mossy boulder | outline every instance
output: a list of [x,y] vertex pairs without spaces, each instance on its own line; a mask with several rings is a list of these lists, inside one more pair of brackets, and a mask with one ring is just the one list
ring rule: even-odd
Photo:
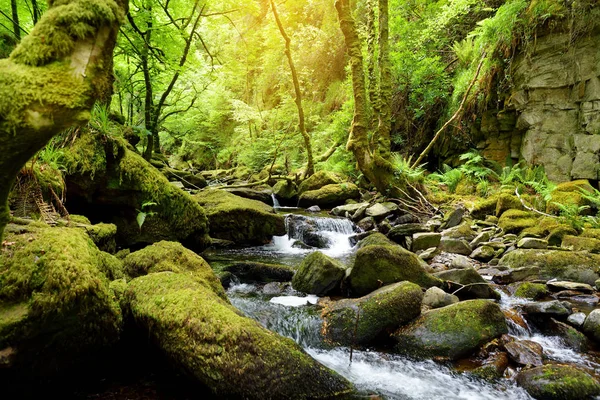
[[522,282],[518,287],[514,294],[517,298],[518,297],[534,300],[538,300],[545,297],[549,294],[549,290],[545,284],[541,284],[529,282]]
[[345,275],[346,267],[339,262],[317,251],[305,257],[295,274],[292,280],[292,287],[301,292],[323,296],[333,291],[338,288]]
[[450,288],[451,291],[461,299],[472,299],[476,298],[483,299],[495,299],[499,300],[500,296],[474,268],[465,268],[463,269],[453,269],[436,273],[435,272],[434,276],[446,282],[446,286]]
[[478,234],[472,229],[471,225],[471,221],[466,220],[459,225],[446,229],[442,232],[442,236],[446,238],[457,239],[464,239],[469,242],[473,240]]
[[298,189],[294,182],[290,180],[279,180],[273,187],[273,194],[281,201],[288,202],[297,200],[298,195]]
[[551,279],[556,278],[560,280],[566,280],[576,282],[580,282],[594,285],[596,280],[600,278],[600,255],[592,254],[588,252],[582,252],[551,250],[518,249],[503,256],[499,263],[500,266],[512,269],[517,269],[525,267],[532,268],[532,267],[539,268],[539,276],[544,279]]
[[476,202],[470,210],[470,215],[474,218],[478,219],[482,219],[489,215],[492,216],[496,214],[496,208],[498,201],[498,196],[492,196],[489,198],[482,199]]
[[109,286],[109,280],[103,272],[106,260],[114,257],[100,251],[83,230],[72,228],[30,228],[23,234],[7,234],[4,248],[0,255],[0,351],[9,348],[14,351],[9,370],[34,381],[65,377],[76,367],[92,364],[119,340],[122,327],[122,318],[120,306]]
[[588,238],[592,238],[600,240],[600,229],[588,228],[583,230],[580,236],[583,237]]
[[381,246],[396,246],[396,243],[387,238],[386,236],[379,232],[375,232],[360,241],[357,245],[357,249],[361,249],[368,246],[378,245]]
[[590,184],[588,180],[578,180],[576,181],[560,183],[551,194],[551,200],[547,202],[546,212],[550,213],[559,214],[560,210],[556,203],[558,203],[566,206],[571,205],[575,205],[579,207],[586,206],[591,206],[591,202],[582,195],[582,191],[592,193],[594,189]]
[[545,365],[539,367],[528,369],[520,372],[516,377],[517,383],[521,386],[533,397],[537,399],[552,400],[577,400],[590,399],[600,394],[600,384],[596,379],[586,372],[572,366],[564,365]]
[[594,253],[600,253],[600,240],[598,239],[586,237],[582,237],[570,235],[565,235],[562,240],[562,247],[566,249],[577,251],[588,251]]
[[498,305],[488,300],[468,300],[441,308],[428,311],[409,324],[394,332],[393,337],[397,342],[395,348],[397,352],[413,356],[425,358],[437,357],[454,360],[470,354],[476,350],[482,345],[508,332],[507,326],[504,315]]
[[[65,154],[65,161],[68,171],[66,179],[69,196],[69,208],[71,212],[84,215],[94,222],[114,223],[117,227],[117,244],[123,247],[139,246],[164,240],[179,241],[196,250],[202,250],[210,244],[208,233],[208,222],[203,209],[189,194],[173,186],[163,174],[140,156],[117,134],[111,137],[90,131],[82,132]],[[136,220],[141,210],[147,214],[141,229]]]
[[426,272],[422,260],[415,254],[397,245],[364,245],[357,251],[354,264],[347,277],[346,283],[352,296],[357,297],[363,296],[385,285],[403,281],[413,282],[425,288],[433,286],[441,286],[442,281]]
[[114,224],[99,223],[94,225],[85,225],[83,226],[79,225],[77,226],[85,230],[92,240],[100,250],[107,252],[112,254],[116,252],[117,246],[116,240],[117,234],[117,226]]
[[530,228],[534,226],[538,223],[538,220],[534,214],[529,212],[511,209],[512,210],[505,211],[499,219],[498,226],[503,229],[505,233],[509,233],[518,234],[526,228]]
[[301,194],[305,192],[319,189],[327,185],[343,183],[344,179],[337,175],[331,172],[327,171],[319,171],[314,174],[305,180],[301,183],[298,189],[298,193]]
[[261,263],[257,262],[241,262],[225,267],[224,271],[231,273],[244,282],[256,282],[260,283],[279,282],[288,282],[292,280],[294,274],[293,270],[289,267],[282,265]]
[[324,208],[330,208],[344,204],[347,200],[354,199],[358,199],[360,196],[359,188],[353,183],[342,183],[338,184],[332,184],[323,186],[319,189],[302,192],[299,199],[299,207],[309,207],[315,205]]
[[515,210],[523,210],[523,206],[520,200],[515,196],[507,193],[503,193],[498,196],[496,205],[495,214],[497,217],[501,217],[504,213],[504,212],[512,209]]
[[323,311],[323,331],[327,340],[342,345],[367,345],[373,341],[379,336],[385,333],[389,334],[395,329],[419,316],[421,312],[421,304],[423,297],[422,289],[417,285],[409,282],[401,282],[383,287],[359,299],[344,299],[329,304]]
[[273,208],[259,201],[246,199],[218,189],[206,189],[195,195],[194,199],[205,209],[209,222],[211,236],[220,239],[229,240],[241,245],[259,245],[269,243],[273,236],[280,236],[285,234],[285,221],[283,216],[276,214]]
[[[213,391],[215,395],[226,398],[262,399],[266,397],[303,399],[333,398],[347,394],[352,391],[351,383],[311,358],[293,340],[282,337],[263,328],[258,322],[242,316],[225,298],[217,294],[206,284],[185,274],[169,272],[160,272],[137,278],[129,283],[126,295],[133,319],[142,332],[144,340],[148,340],[161,350],[173,366],[185,374]],[[209,268],[200,263],[199,269]]]

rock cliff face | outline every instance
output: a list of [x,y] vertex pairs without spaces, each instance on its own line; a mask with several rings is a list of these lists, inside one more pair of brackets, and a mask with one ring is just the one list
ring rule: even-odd
[[488,157],[504,163],[508,155],[514,159],[523,158],[529,165],[543,165],[549,177],[558,182],[580,179],[599,180],[600,169],[600,30],[577,38],[567,30],[555,29],[551,31],[538,33],[538,37],[514,58],[512,73],[514,86],[505,111],[486,113],[482,118],[481,131],[487,140],[479,146]]

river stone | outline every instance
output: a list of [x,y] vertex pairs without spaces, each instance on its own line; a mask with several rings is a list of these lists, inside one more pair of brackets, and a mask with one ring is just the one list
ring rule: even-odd
[[426,261],[431,260],[436,256],[437,252],[438,251],[436,247],[432,247],[432,248],[427,249],[420,253],[419,256],[422,259]]
[[593,287],[590,285],[582,283],[571,282],[565,281],[550,281],[546,284],[551,290],[556,291],[568,290],[577,291],[585,293],[593,293],[594,291]]
[[[528,280],[534,280],[539,278],[541,269],[537,266],[532,267],[524,267],[507,270],[505,270],[493,276],[493,282],[499,284],[508,284]],[[502,264],[502,259],[499,264],[499,268],[506,268],[506,266]]]
[[356,344],[367,345],[377,338],[381,333],[395,329],[412,320],[420,315],[423,296],[421,288],[417,285],[409,282],[401,282],[383,287],[363,297],[356,299],[345,299],[334,302],[327,306],[323,312],[323,331],[327,339],[338,344],[351,346]]
[[574,313],[570,315],[567,319],[567,322],[571,324],[573,326],[577,328],[582,328],[585,322],[586,318],[586,314],[582,312],[577,312],[579,313]]
[[560,336],[563,342],[570,348],[577,352],[584,353],[588,351],[589,345],[589,341],[585,335],[573,327],[560,321],[554,319],[550,319],[549,329],[552,335],[556,335]]
[[[225,267],[224,270],[233,274],[243,282],[257,282],[261,283],[276,282],[287,282],[292,280],[294,272],[289,267],[282,265],[270,264],[255,262],[238,262],[238,263]],[[127,266],[127,258],[125,263]]]
[[546,297],[549,293],[547,286],[543,284],[528,282],[522,282],[514,293],[515,297],[525,298],[529,299],[536,300]]
[[440,243],[441,237],[441,233],[427,232],[417,233],[412,236],[413,240],[412,245],[412,251],[415,252],[422,250],[425,250],[431,248],[436,248]]
[[154,273],[134,279],[129,283],[126,294],[132,318],[141,332],[140,340],[148,341],[160,349],[175,368],[199,383],[211,389],[217,397],[231,398],[263,399],[267,392],[271,398],[326,398],[351,391],[351,385],[346,380],[309,357],[294,341],[267,330],[257,322],[245,317],[230,304],[223,290],[215,287],[218,282],[209,267],[199,265],[198,270],[205,278],[195,279],[193,275],[169,272]]
[[521,371],[516,378],[518,384],[522,387],[533,397],[537,399],[554,400],[579,400],[591,398],[600,394],[600,385],[597,380],[586,372],[571,366],[563,365],[546,365]]
[[566,319],[572,312],[561,302],[557,300],[552,301],[531,303],[523,305],[523,311],[530,316],[552,317],[560,319]]
[[464,290],[459,288],[461,286],[451,285],[451,290],[455,292],[460,299],[471,299],[475,298],[484,299],[499,299],[499,294],[494,290],[490,286],[484,278],[473,268],[467,268],[465,269],[455,269],[436,273],[433,275],[447,282],[454,282],[465,286]]
[[459,225],[462,222],[464,214],[465,214],[466,210],[464,207],[458,207],[445,216],[444,220],[442,224],[442,228],[446,229],[448,228],[452,228]]
[[[262,190],[247,188],[236,188],[228,189],[226,186],[222,189],[237,196],[249,199],[260,201],[264,203],[269,205],[273,205],[272,192],[270,189],[262,189]],[[283,196],[278,195],[277,198],[283,198]]]
[[470,221],[465,221],[457,226],[443,230],[441,235],[446,238],[459,239],[463,239],[467,241],[468,244],[471,241],[476,237],[476,233],[471,226]]
[[312,206],[306,209],[307,212],[316,213],[322,212],[320,207],[315,205],[316,206]]
[[354,204],[350,204],[338,206],[332,209],[331,213],[336,216],[345,216],[347,212],[349,215],[353,215],[357,210],[363,207],[368,207],[370,203],[358,203]]
[[[354,264],[347,277],[347,286],[354,297],[364,296],[382,286],[402,281],[409,281],[426,288],[433,286],[440,286],[442,282],[425,271],[423,261],[415,254],[406,250],[399,246],[386,244],[389,240],[380,234],[374,234],[363,240],[359,245]],[[377,239],[381,244],[370,244],[370,242],[377,243]]]
[[345,182],[345,183],[325,185],[319,189],[302,192],[299,198],[299,207],[309,207],[314,205],[318,205],[322,208],[333,207],[343,204],[347,200],[360,198],[360,193],[359,189],[354,183]]
[[476,248],[482,244],[482,243],[487,242],[491,239],[491,236],[490,232],[485,231],[480,233],[469,243],[472,248]]
[[408,223],[406,224],[398,225],[394,227],[390,230],[387,235],[389,239],[393,240],[395,242],[403,241],[405,236],[411,236],[416,233],[427,232],[431,232],[424,224],[416,223]]
[[297,190],[300,194],[305,192],[319,189],[327,185],[333,184],[337,184],[342,183],[343,179],[339,176],[331,172],[327,171],[318,171],[302,182]]
[[488,262],[495,257],[496,253],[496,251],[490,246],[482,246],[477,248],[471,253],[470,258],[483,262]]
[[375,229],[376,225],[376,220],[372,217],[365,217],[356,224],[358,227],[364,231],[369,231]]
[[372,217],[376,219],[381,219],[392,213],[392,211],[382,204],[381,203],[377,203],[372,206],[366,209],[365,213],[368,217]]
[[524,238],[520,240],[517,244],[517,247],[523,249],[547,249],[548,245],[548,244],[547,240],[529,237],[528,238]]
[[505,344],[505,348],[508,353],[510,358],[515,362],[522,365],[528,365],[539,366],[543,365],[542,357],[543,349],[541,345],[535,342],[528,340],[516,340]]
[[285,180],[279,180],[273,187],[273,194],[279,199],[283,202],[289,201],[297,198],[298,194],[298,190],[296,186],[293,181]]
[[339,262],[317,251],[305,257],[295,274],[292,280],[292,287],[298,291],[319,296],[324,296],[339,287],[339,285],[344,277],[346,268]]
[[600,255],[583,252],[569,252],[557,250],[541,250],[519,249],[504,255],[500,261],[500,266],[506,266],[512,269],[524,267],[539,267],[541,278],[548,279],[556,278],[560,280],[565,280],[586,283],[592,285],[600,278]]
[[506,352],[496,352],[491,354],[490,354],[488,358],[484,360],[481,366],[472,371],[472,374],[481,379],[482,379],[494,382],[504,376],[504,373],[507,368],[509,364],[509,358]]
[[395,332],[393,336],[397,343],[395,350],[400,353],[425,358],[440,357],[455,360],[470,354],[476,350],[482,345],[508,332],[505,317],[498,305],[488,300],[469,300],[425,312],[415,320]]
[[423,298],[423,305],[433,308],[439,308],[454,304],[459,302],[459,298],[456,296],[445,292],[441,289],[437,287],[432,287],[427,290]]
[[470,258],[463,255],[454,254],[453,256],[449,266],[452,269],[458,269],[473,268],[473,263],[470,259]]
[[450,253],[466,255],[471,255],[472,251],[467,241],[463,239],[456,239],[445,237],[441,237],[440,248],[443,251]]
[[181,190],[185,189],[185,187],[183,183],[179,181],[172,181],[168,183],[176,188]]
[[600,342],[600,309],[595,309],[587,316],[583,325],[582,329],[584,333],[593,339],[597,342]]
[[593,238],[575,236],[569,235],[565,235],[562,240],[561,247],[571,250],[576,251],[588,251],[594,253],[600,253],[600,240]]

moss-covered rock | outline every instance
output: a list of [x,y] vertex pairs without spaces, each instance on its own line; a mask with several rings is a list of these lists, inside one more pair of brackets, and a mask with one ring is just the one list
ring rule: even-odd
[[535,226],[538,222],[538,220],[534,214],[529,212],[511,209],[512,210],[505,211],[500,218],[498,223],[499,227],[503,229],[505,233],[510,233],[519,234],[523,230]]
[[352,295],[356,297],[365,295],[385,285],[403,281],[412,282],[426,288],[433,286],[441,286],[442,281],[426,272],[423,265],[423,261],[415,254],[397,245],[368,245],[360,248],[357,252],[354,264],[347,278],[347,285]]
[[109,287],[109,281],[103,272],[105,257],[113,257],[106,253],[102,253],[82,230],[71,228],[31,228],[24,234],[8,234],[6,238],[8,244],[0,254],[0,349],[11,347],[16,351],[10,368],[31,379],[50,379],[60,374],[67,374],[70,369],[101,355],[119,340],[122,324],[121,308]]
[[568,225],[559,225],[551,230],[547,237],[548,244],[551,246],[561,246],[564,237],[568,235],[577,235],[577,231],[572,227]]
[[443,237],[447,238],[456,239],[464,239],[470,242],[475,238],[477,234],[471,227],[471,221],[468,220],[461,223],[461,224],[445,230],[442,233]]
[[575,205],[579,207],[584,206],[590,206],[591,202],[582,195],[582,191],[593,192],[593,188],[590,184],[588,180],[578,180],[576,181],[560,183],[551,194],[551,200],[547,202],[546,212],[550,213],[559,214],[560,210],[556,203],[564,205]]
[[473,207],[469,210],[471,216],[476,219],[483,219],[487,216],[491,215],[495,215],[496,207],[498,200],[498,196],[492,196],[489,198],[482,199],[474,203]]
[[295,274],[292,280],[292,286],[294,289],[305,293],[323,296],[338,288],[345,275],[346,267],[339,262],[317,251],[305,257]]
[[588,228],[583,230],[580,236],[583,237],[588,238],[592,238],[600,240],[600,229],[599,229]]
[[595,281],[600,278],[600,255],[592,254],[585,252],[571,252],[555,250],[540,250],[518,249],[507,254],[500,260],[499,265],[513,269],[525,267],[534,267],[539,268],[541,278],[548,279],[556,278],[562,280],[586,283],[594,286]]
[[289,267],[282,265],[261,263],[257,262],[241,262],[225,267],[224,271],[231,273],[244,282],[256,282],[260,283],[279,282],[288,282],[292,280],[294,274],[293,270]]
[[386,236],[379,232],[375,232],[360,241],[357,245],[357,249],[361,249],[368,246],[378,245],[381,246],[396,246],[396,243],[387,238]]
[[[352,392],[351,385],[346,380],[309,357],[295,342],[264,329],[259,323],[244,317],[224,298],[215,294],[207,285],[187,275],[169,272],[160,272],[137,278],[129,283],[126,295],[133,319],[143,331],[144,336],[159,348],[176,368],[211,389],[217,396],[254,399],[273,398],[293,398],[298,399],[317,398],[332,398]],[[207,269],[201,264],[198,269]]]
[[220,239],[229,240],[241,245],[259,245],[269,243],[273,236],[280,236],[285,234],[285,222],[284,217],[275,213],[273,208],[259,201],[246,199],[218,189],[205,189],[193,197],[205,209],[209,222],[211,236]]
[[388,333],[420,315],[423,296],[422,290],[418,285],[408,282],[402,282],[386,286],[358,299],[345,299],[331,303],[323,311],[323,331],[327,339],[332,342],[343,345],[366,345],[370,343],[383,333]]
[[[465,268],[463,269],[453,269],[436,273],[435,272],[434,276],[446,282],[446,286],[450,287],[451,291],[461,299],[471,299],[475,298],[484,299],[495,299],[499,300],[500,296],[474,268]],[[454,285],[454,283],[458,283],[460,285]]]
[[517,297],[525,298],[534,300],[538,300],[545,297],[549,294],[549,290],[545,284],[541,284],[529,282],[522,282],[518,287],[514,294]]
[[100,250],[107,252],[112,254],[116,252],[117,245],[116,243],[117,229],[117,225],[111,224],[100,223],[95,225],[77,226],[85,230],[92,240]]
[[[81,134],[69,149],[65,156],[68,173],[66,178],[69,197],[69,207],[72,212],[85,215],[93,221],[113,223],[117,226],[117,242],[124,247],[157,242],[163,240],[179,241],[196,250],[202,250],[210,244],[207,219],[201,206],[186,193],[170,184],[166,177],[138,154],[116,134],[112,137],[89,131]],[[147,214],[142,227],[138,225],[137,218],[140,210]],[[143,206],[147,203],[156,203],[150,206]]]
[[600,383],[594,378],[586,372],[572,366],[562,365],[546,365],[522,371],[516,377],[517,383],[521,386],[533,397],[537,399],[552,400],[575,400],[590,399],[600,394]]
[[301,194],[305,192],[319,189],[327,185],[343,183],[344,179],[337,175],[331,172],[327,171],[319,171],[314,174],[305,180],[301,183],[298,189],[298,193]]
[[273,194],[281,201],[288,202],[297,200],[298,195],[298,189],[293,181],[289,180],[279,180],[273,187]]
[[600,240],[598,239],[586,237],[581,237],[570,235],[564,235],[562,242],[562,247],[570,250],[579,251],[588,251],[594,253],[600,253]]
[[504,315],[498,305],[488,300],[469,300],[441,308],[428,311],[409,324],[396,331],[393,336],[397,343],[395,350],[400,353],[424,358],[439,357],[454,360],[472,353],[485,343],[508,332]]
[[317,205],[324,208],[329,207],[333,207],[341,205],[346,201],[352,199],[358,199],[360,196],[359,188],[353,183],[342,183],[338,184],[334,184],[326,185],[318,189],[306,191],[301,194],[299,200],[299,207],[307,207]]
[[516,196],[505,193],[501,193],[498,198],[496,204],[495,215],[500,218],[504,213],[504,212],[512,209],[517,210],[523,210],[523,206],[520,200]]

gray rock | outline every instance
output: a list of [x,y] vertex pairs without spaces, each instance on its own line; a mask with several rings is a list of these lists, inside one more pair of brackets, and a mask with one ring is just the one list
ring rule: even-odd
[[600,309],[594,309],[586,318],[582,330],[586,334],[597,342],[600,342]]
[[473,252],[467,241],[463,239],[455,239],[446,237],[442,237],[440,244],[440,249],[449,253],[452,253],[465,255],[469,255]]
[[548,245],[547,241],[543,239],[533,238],[527,237],[529,238],[524,238],[519,241],[517,245],[518,248],[525,249],[547,249]]
[[432,308],[439,308],[447,306],[459,302],[459,298],[456,296],[445,292],[441,289],[436,287],[432,287],[427,290],[423,298],[423,304]]
[[466,209],[463,207],[459,207],[454,210],[445,216],[444,221],[442,225],[443,228],[451,228],[457,226],[462,222],[464,214],[466,213]]
[[414,252],[431,248],[437,248],[440,243],[441,239],[441,234],[432,232],[424,232],[422,233],[416,233],[413,235],[412,250]]
[[483,262],[488,262],[496,256],[496,252],[492,247],[488,246],[482,246],[477,248],[471,253],[470,258]]
[[460,269],[473,268],[474,264],[470,258],[463,255],[456,254],[452,259],[450,262],[449,267],[452,269]]
[[366,217],[362,219],[356,224],[361,230],[365,231],[369,231],[375,229],[376,225],[376,220],[372,217]]
[[421,253],[419,255],[420,258],[426,261],[430,260],[434,258],[437,252],[437,248],[435,247],[433,247],[425,250]]
[[557,291],[568,290],[577,291],[585,293],[594,293],[592,286],[584,283],[580,283],[564,281],[550,281],[546,283],[550,290]]
[[524,365],[528,365],[539,366],[543,365],[542,357],[543,349],[541,345],[535,342],[527,340],[516,340],[505,344],[505,348],[509,355],[510,359],[519,364]]
[[579,400],[592,398],[600,393],[600,385],[596,379],[584,371],[568,365],[553,365],[541,366],[521,371],[516,378],[517,383],[522,387],[535,399],[554,400]]
[[[462,299],[471,299],[475,298],[484,299],[499,299],[499,295],[475,269],[471,268],[464,269],[457,269],[439,272],[433,275],[447,282],[448,287],[455,292],[458,297]],[[449,284],[448,281],[464,285],[464,290],[459,286]]]
[[365,213],[368,217],[372,217],[376,219],[382,219],[393,212],[381,203],[378,203],[366,209]]
[[407,223],[409,224],[395,225],[387,235],[390,239],[394,241],[402,239],[406,236],[411,236],[416,233],[425,232],[431,232],[425,225],[418,223]]
[[470,243],[471,248],[476,248],[483,243],[489,241],[491,237],[490,232],[485,231],[478,234]]
[[539,302],[523,305],[523,311],[527,314],[531,316],[536,316],[551,317],[561,319],[565,319],[573,313],[566,307],[564,303],[557,300],[552,301],[544,302]]
[[315,205],[316,206],[312,206],[306,209],[307,212],[317,213],[321,211],[321,208],[319,206]]
[[571,324],[573,326],[577,328],[582,328],[586,319],[586,314],[582,312],[572,314],[567,318],[567,322]]
[[[498,274],[493,276],[493,282],[500,284],[508,284],[521,281],[532,280],[538,279],[540,274],[540,268],[536,266],[531,267],[525,267],[506,270]],[[500,261],[499,266],[500,267],[506,268]]]
[[184,184],[182,182],[178,181],[173,181],[168,183],[172,184],[171,185],[179,189],[184,190],[185,188]]

